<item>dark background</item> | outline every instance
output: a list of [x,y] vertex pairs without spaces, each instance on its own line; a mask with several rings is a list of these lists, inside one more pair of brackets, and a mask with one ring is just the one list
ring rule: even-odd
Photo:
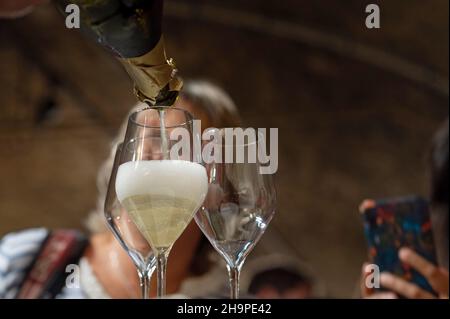
[[[248,127],[279,127],[279,170],[277,176],[279,208],[268,233],[262,240],[259,251],[292,253],[310,264],[326,286],[330,296],[342,297],[354,296],[361,264],[365,257],[365,245],[357,208],[362,199],[415,193],[427,195],[426,150],[433,132],[448,115],[448,0],[413,0],[377,1],[381,8],[381,30],[365,28],[365,6],[376,1],[350,0],[286,0],[272,1],[166,0],[165,35],[169,55],[174,57],[183,76],[210,79],[225,88],[235,100]],[[18,229],[35,226],[58,227],[81,227],[83,218],[95,207],[97,169],[108,154],[109,142],[129,109],[135,102],[130,81],[121,66],[111,56],[78,33],[65,28],[63,19],[50,4],[23,19],[0,21],[0,235]]]

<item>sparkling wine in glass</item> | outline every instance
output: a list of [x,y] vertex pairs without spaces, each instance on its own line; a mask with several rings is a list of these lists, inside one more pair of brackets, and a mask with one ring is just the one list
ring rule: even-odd
[[[240,142],[236,139],[226,140],[224,130],[218,130],[216,141],[216,151],[220,149],[221,156],[205,165],[208,174],[209,188],[207,197],[195,217],[196,222],[216,250],[226,261],[230,279],[230,293],[231,299],[237,299],[239,295],[239,275],[246,258],[255,246],[265,231],[275,212],[276,196],[272,175],[264,175],[260,173],[258,158],[252,160],[250,155],[241,160],[237,160],[237,148],[247,154],[258,149],[258,138],[249,138],[247,142]],[[227,163],[224,156],[229,150],[233,150],[234,161]]]
[[156,267],[156,259],[150,246],[147,241],[140,232],[130,217],[125,209],[118,200],[115,188],[116,179],[122,148],[122,144],[118,144],[112,170],[105,201],[104,212],[108,226],[120,244],[130,257],[137,269],[140,282],[141,292],[142,299],[149,299],[150,279]]
[[157,260],[158,281],[157,290],[157,297],[163,297],[166,293],[166,270],[168,257],[173,245],[193,218],[206,196],[208,188],[206,170],[198,161],[190,148],[185,152],[171,152],[172,146],[180,144],[181,140],[171,139],[171,135],[175,131],[188,138],[190,147],[193,137],[192,125],[193,121],[192,116],[187,112],[181,109],[174,108],[164,109],[164,117],[158,109],[146,108],[132,114],[129,119],[126,136],[123,145],[115,186],[118,199],[129,215],[131,219],[152,248]]

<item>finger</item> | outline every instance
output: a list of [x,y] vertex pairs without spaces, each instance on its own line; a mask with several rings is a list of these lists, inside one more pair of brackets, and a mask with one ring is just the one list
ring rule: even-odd
[[404,262],[410,265],[424,276],[435,291],[441,294],[448,293],[449,282],[448,281],[448,277],[443,274],[438,267],[431,263],[411,249],[407,248],[402,248],[399,252],[399,258]]
[[364,299],[398,299],[398,297],[395,293],[389,292],[383,292],[381,293],[376,293],[369,296]]
[[359,207],[359,211],[360,213],[364,213],[367,209],[374,208],[376,206],[376,202],[375,201],[370,199],[367,199],[363,201]]
[[366,297],[370,295],[371,294],[371,290],[368,288],[367,287],[365,283],[366,282],[366,278],[368,274],[366,271],[366,266],[369,264],[365,262],[366,263],[363,263],[361,271],[360,288],[361,293],[362,297]]
[[413,284],[393,275],[389,273],[381,273],[380,280],[381,286],[394,292],[407,298],[414,299],[433,299],[434,297],[432,294],[424,290]]

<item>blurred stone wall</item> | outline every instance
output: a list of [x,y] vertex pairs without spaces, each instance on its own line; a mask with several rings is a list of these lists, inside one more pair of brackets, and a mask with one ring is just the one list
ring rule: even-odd
[[[276,217],[259,248],[259,252],[282,252],[295,255],[310,264],[327,287],[329,296],[353,297],[366,248],[356,206],[366,197],[381,197],[413,193],[426,194],[426,150],[434,130],[448,115],[448,0],[343,1],[284,0],[275,2],[269,1],[167,0],[166,5],[165,31],[169,55],[174,57],[184,77],[210,79],[224,87],[236,101],[247,125],[255,127],[279,127],[279,170],[277,176],[279,206]],[[109,143],[128,110],[135,101],[131,91],[132,86],[122,68],[111,56],[76,32],[64,29],[62,19],[52,6],[45,6],[24,19],[0,22],[0,236],[12,230],[35,226],[58,227],[81,227],[83,217],[95,206],[97,169],[108,153]],[[382,25],[380,30],[365,29],[365,6],[373,1],[381,5]]]

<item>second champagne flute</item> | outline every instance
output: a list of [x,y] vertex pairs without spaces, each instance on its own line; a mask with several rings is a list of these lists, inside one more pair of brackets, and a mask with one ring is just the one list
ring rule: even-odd
[[[175,108],[170,108],[163,111],[152,108],[147,108],[131,114],[121,154],[120,164],[116,179],[116,191],[118,199],[140,231],[152,248],[157,260],[158,283],[157,288],[157,297],[163,297],[166,293],[166,274],[167,260],[172,247],[190,222],[206,196],[208,190],[206,169],[197,162],[190,148],[193,136],[192,126],[193,122],[192,116],[184,110]],[[172,145],[180,145],[183,141],[188,144],[184,152],[171,152]],[[186,140],[174,140],[170,138],[173,132]]]
[[[276,193],[272,175],[264,174],[260,172],[261,165],[256,154],[258,147],[264,143],[263,137],[254,136],[246,142],[240,142],[231,135],[231,140],[226,138],[226,130],[233,130],[232,128],[216,130],[215,145],[219,155],[213,156],[209,163],[205,164],[209,180],[209,192],[201,208],[195,216],[197,224],[219,254],[225,259],[229,273],[230,285],[230,299],[239,299],[239,278],[241,269],[247,257],[263,235],[275,213],[276,203]],[[238,151],[244,156],[239,160]],[[233,161],[226,161],[228,156]],[[243,132],[243,128],[235,128]]]

